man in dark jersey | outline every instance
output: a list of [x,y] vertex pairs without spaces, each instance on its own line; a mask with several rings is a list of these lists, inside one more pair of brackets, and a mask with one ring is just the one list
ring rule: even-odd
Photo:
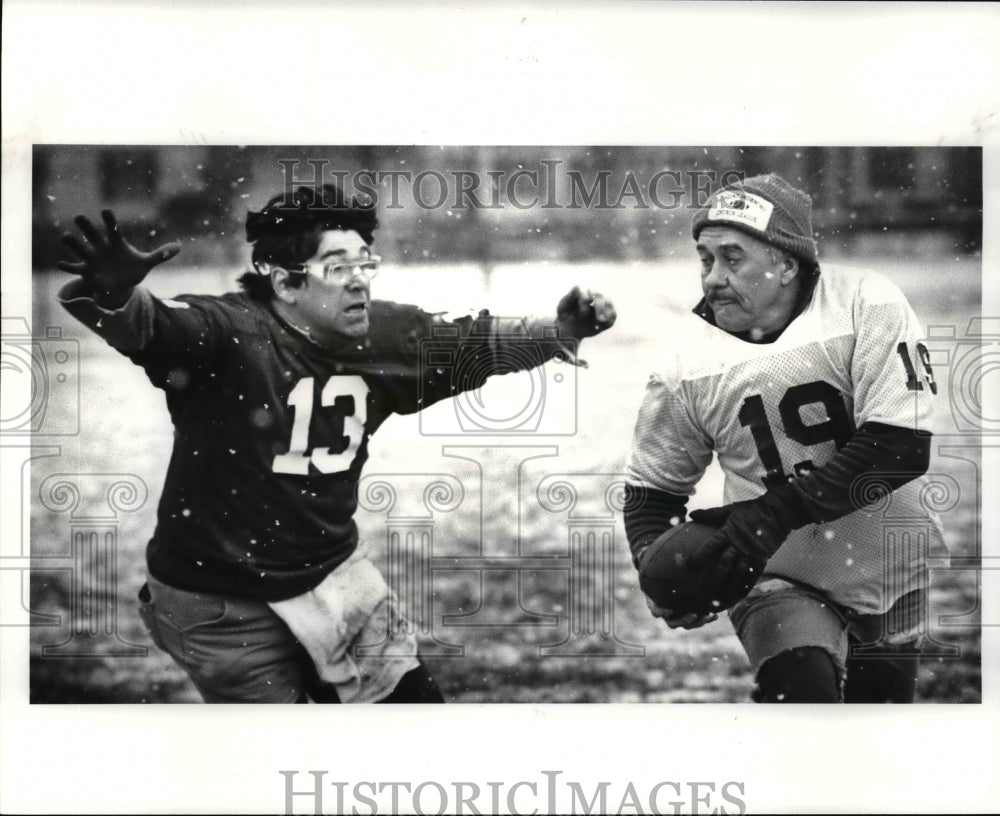
[[[330,183],[276,196],[259,212],[248,212],[246,228],[254,269],[241,277],[242,293],[158,299],[140,285],[152,268],[179,253],[177,243],[144,253],[126,242],[112,212],[102,211],[106,235],[82,215],[74,219],[82,235],[66,234],[63,241],[80,259],[58,265],[79,277],[60,290],[60,301],[71,314],[144,369],[152,384],[164,390],[175,431],[172,455],[147,556],[149,579],[140,594],[140,611],[154,641],[180,664],[207,702],[440,702],[443,698],[417,654],[416,642],[383,578],[358,547],[356,490],[371,436],[391,413],[411,413],[481,382],[454,383],[450,371],[420,366],[420,345],[444,319],[415,307],[371,300],[369,284],[380,263],[371,246],[378,223],[374,207],[346,197]],[[505,355],[505,342],[555,338],[572,358],[572,345],[613,325],[614,309],[603,297],[575,289],[559,302],[556,319],[499,320],[485,312],[450,323],[462,352],[483,357],[476,370],[499,374],[524,365],[525,354]],[[365,643],[364,657],[352,647]]]

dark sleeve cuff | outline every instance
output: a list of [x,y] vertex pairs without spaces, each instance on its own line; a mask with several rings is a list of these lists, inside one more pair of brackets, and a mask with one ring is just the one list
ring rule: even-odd
[[685,520],[688,497],[659,490],[632,485],[626,485],[624,515],[625,529],[634,565],[638,566],[639,558],[642,552],[665,531],[681,523]]

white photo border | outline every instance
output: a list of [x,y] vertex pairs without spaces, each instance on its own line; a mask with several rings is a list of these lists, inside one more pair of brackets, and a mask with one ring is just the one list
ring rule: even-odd
[[[673,3],[501,4],[480,9],[456,4],[234,3],[12,0],[3,5],[3,314],[30,314],[31,146],[38,143],[259,144],[779,144],[982,145],[984,149],[984,314],[1000,315],[1000,150],[1000,13],[991,4]],[[377,710],[346,707],[237,708],[166,706],[28,706],[28,631],[1,629],[0,710],[0,812],[269,813],[284,807],[282,769],[327,770],[331,779],[539,782],[552,769],[582,783],[601,779],[646,790],[660,781],[743,782],[749,811],[972,812],[1000,808],[998,733],[1000,627],[983,630],[983,704],[840,710],[717,705],[463,706]],[[1000,449],[984,450],[983,497],[1000,495]],[[998,573],[984,572],[985,621],[1000,621]],[[997,556],[999,506],[985,501],[982,541]],[[3,536],[17,535],[23,507],[3,517]]]

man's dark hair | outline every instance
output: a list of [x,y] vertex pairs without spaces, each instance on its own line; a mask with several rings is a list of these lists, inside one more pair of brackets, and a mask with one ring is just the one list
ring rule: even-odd
[[321,233],[327,230],[355,230],[367,244],[372,244],[374,232],[379,226],[373,202],[367,203],[355,197],[348,201],[340,187],[332,183],[319,186],[300,186],[293,193],[287,192],[272,197],[259,212],[248,211],[246,221],[246,240],[253,245],[251,259],[256,271],[248,271],[239,278],[239,282],[246,293],[256,299],[271,299],[273,292],[269,276],[261,273],[258,264],[265,263],[284,265],[301,264],[317,252]]

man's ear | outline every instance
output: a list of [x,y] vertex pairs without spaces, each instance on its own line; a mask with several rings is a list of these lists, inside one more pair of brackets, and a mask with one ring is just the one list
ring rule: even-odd
[[286,269],[278,265],[266,264],[261,264],[260,267],[265,273],[269,274],[273,290],[277,298],[285,303],[292,304],[296,303],[299,290],[297,288],[290,285],[291,273]]
[[790,284],[798,275],[799,271],[799,261],[797,257],[785,252],[781,266],[781,282],[782,286]]

